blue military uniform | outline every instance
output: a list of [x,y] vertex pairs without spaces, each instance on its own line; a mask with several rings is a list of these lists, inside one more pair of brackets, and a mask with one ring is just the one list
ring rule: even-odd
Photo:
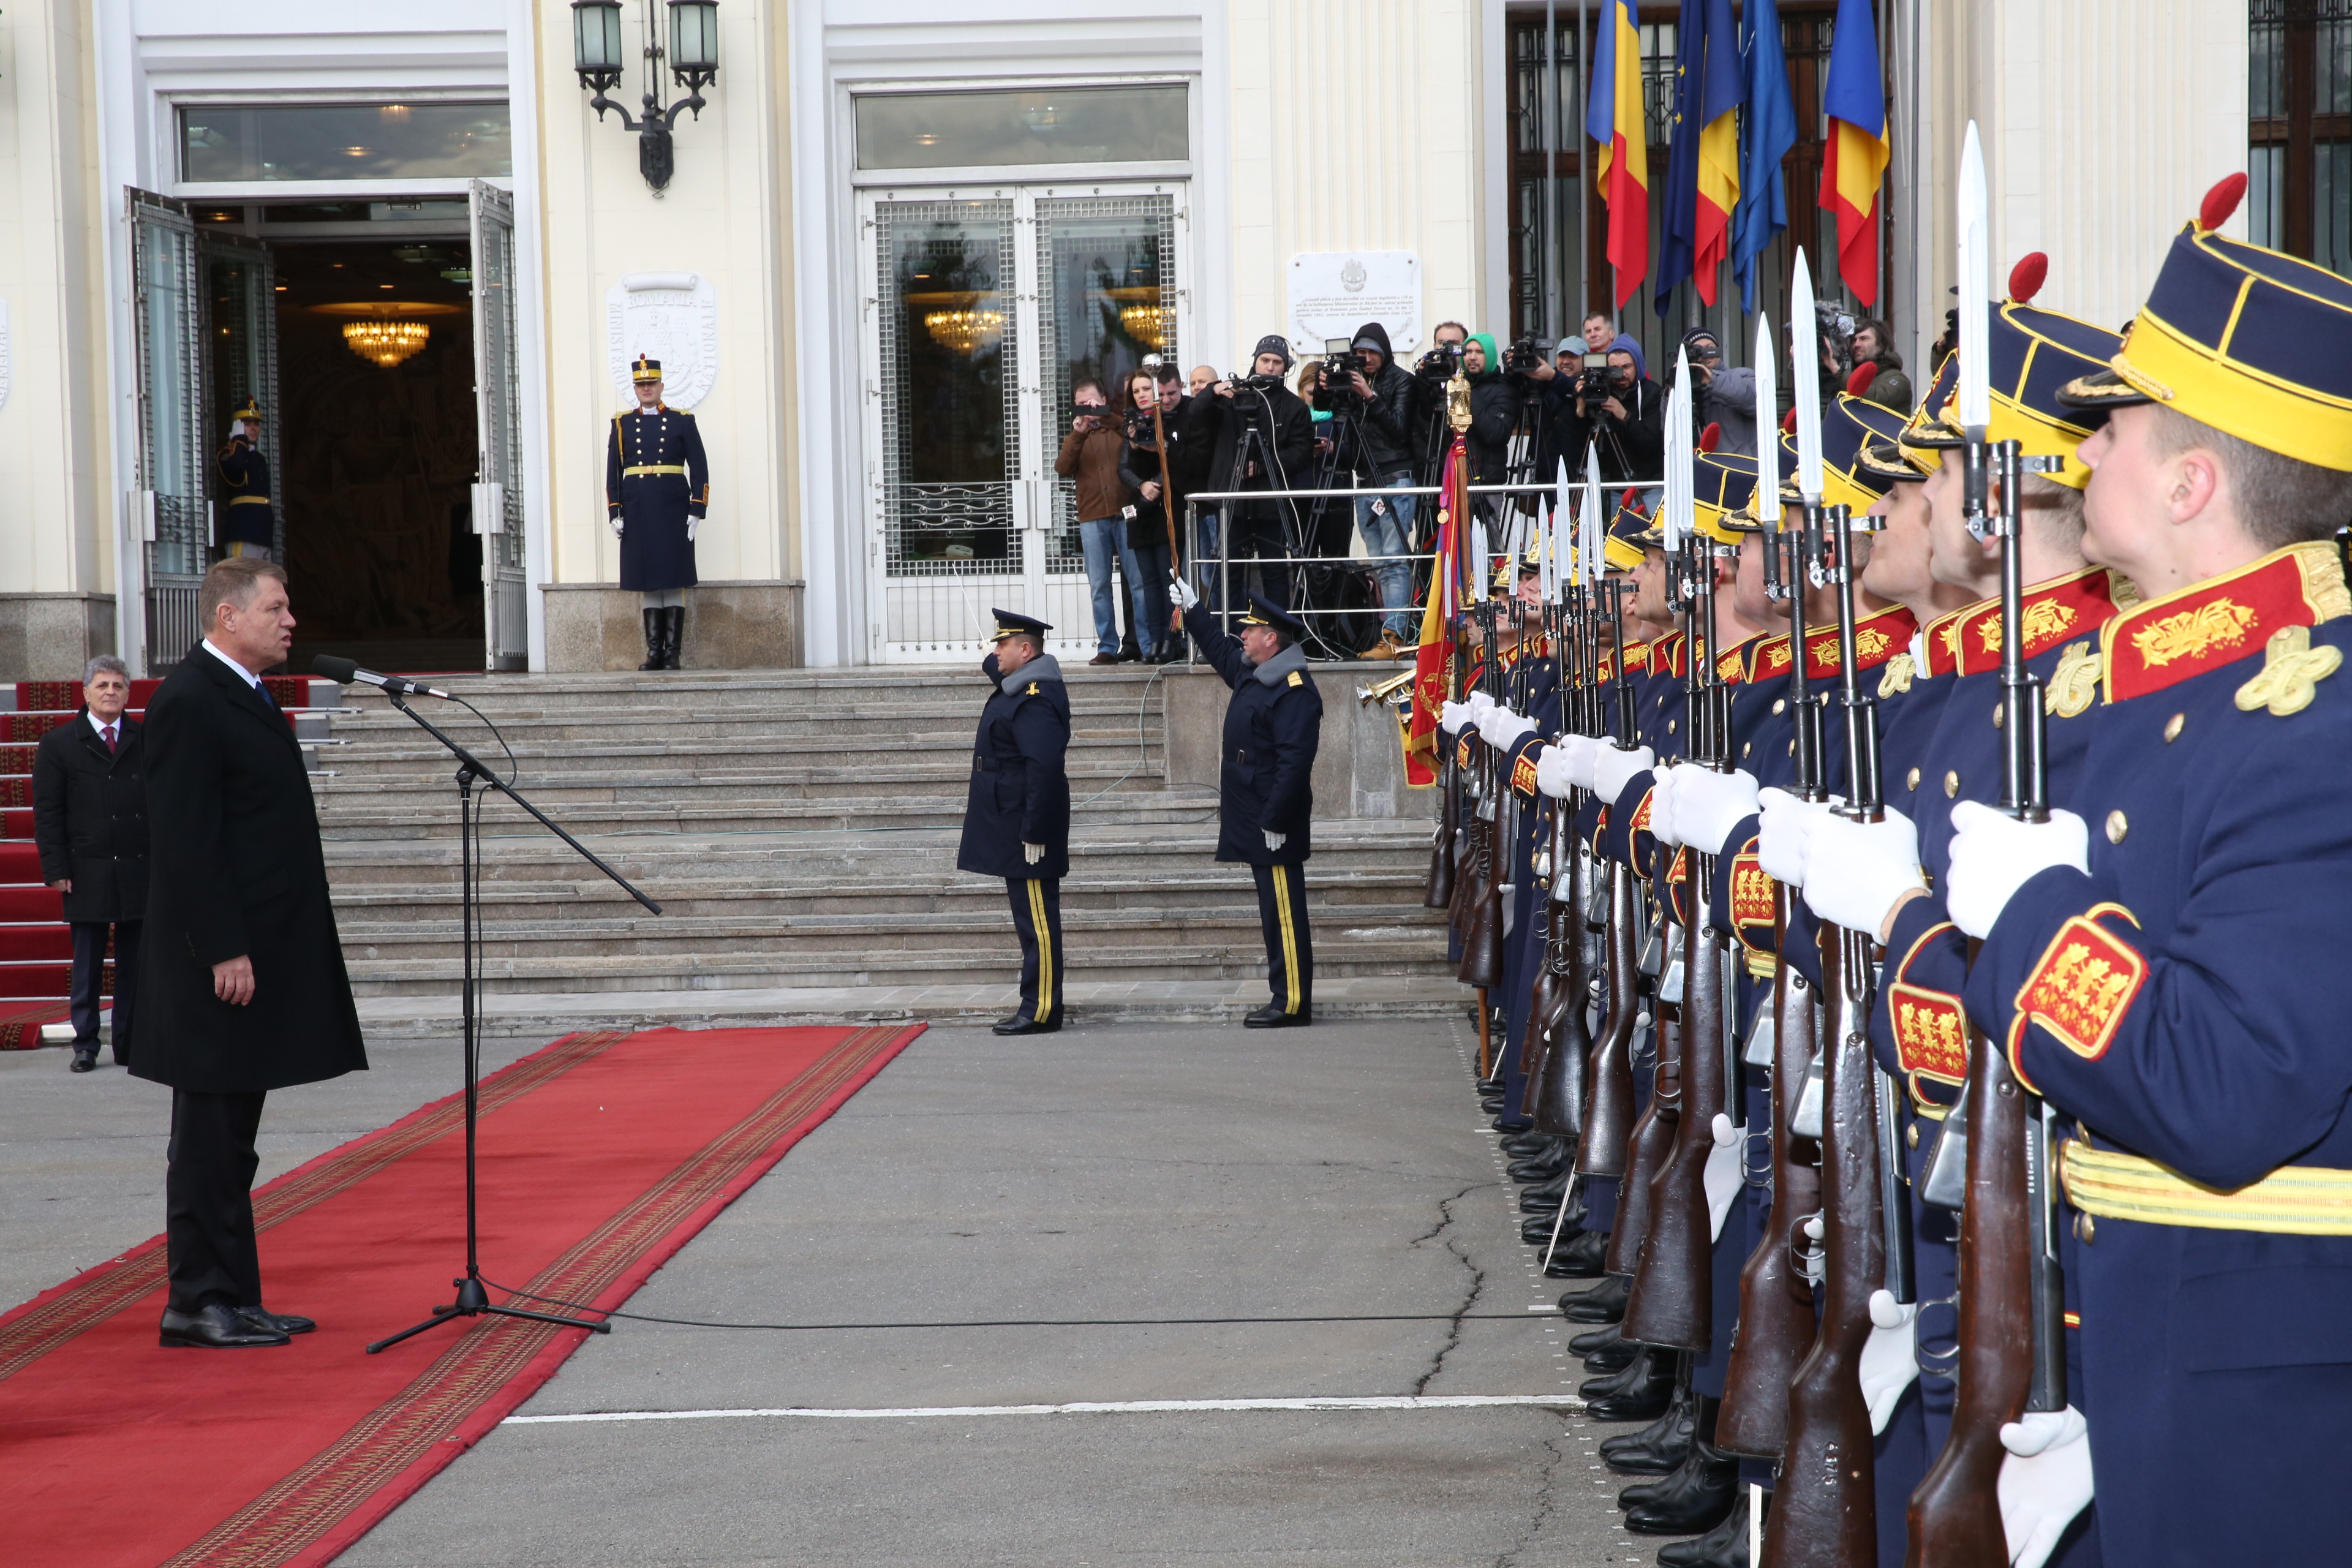
[[[240,429],[224,445],[215,462],[221,495],[217,539],[230,555],[268,554],[276,549],[275,510],[268,458]],[[235,422],[258,421],[262,416],[256,402],[250,400],[231,416]]]
[[[620,529],[620,587],[658,595],[698,584],[693,527],[706,516],[709,499],[709,465],[694,416],[657,402],[651,407],[638,406],[613,416],[607,443],[606,488],[609,516]],[[648,604],[644,610],[649,658],[640,668],[680,668],[685,611],[682,604]],[[660,363],[642,356],[633,363],[633,382],[641,384],[661,381]]]
[[[1296,640],[1259,665],[1249,664],[1237,639],[1203,615],[1190,629],[1203,658],[1233,690],[1223,724],[1220,774],[1221,805],[1217,860],[1250,864],[1256,886],[1269,965],[1271,1004],[1245,1019],[1255,1027],[1311,1022],[1313,963],[1302,866],[1311,852],[1312,773],[1324,705]],[[1262,595],[1251,595],[1244,626],[1271,626],[1291,640],[1306,635],[1305,624]]]
[[[976,734],[958,868],[1004,879],[1023,952],[1020,1008],[996,1026],[997,1034],[1052,1033],[1062,1026],[1066,967],[1059,914],[1059,880],[1067,874],[1071,806],[1065,761],[1071,726],[1069,700],[1057,659],[1041,650],[1012,673],[1000,676],[998,654],[988,654],[981,669],[993,686]],[[998,609],[995,643],[1018,634],[1042,639],[1049,625]]]

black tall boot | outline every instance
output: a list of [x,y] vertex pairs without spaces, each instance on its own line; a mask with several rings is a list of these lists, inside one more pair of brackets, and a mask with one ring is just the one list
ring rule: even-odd
[[1657,1560],[1662,1568],[1750,1568],[1749,1545],[1750,1495],[1748,1487],[1738,1486],[1730,1510],[1722,1523],[1696,1539],[1669,1542],[1660,1550]]
[[1616,1275],[1604,1277],[1601,1283],[1581,1291],[1565,1292],[1557,1303],[1562,1315],[1570,1321],[1591,1323],[1609,1323],[1622,1321],[1630,1295],[1631,1276]]
[[1656,1482],[1637,1484],[1620,1492],[1620,1506],[1627,1510],[1624,1528],[1635,1533],[1693,1535],[1711,1531],[1726,1520],[1739,1491],[1737,1458],[1713,1445],[1719,1400],[1701,1395],[1694,1399],[1696,1424],[1688,1456],[1675,1472]]
[[1711,1438],[1718,1402],[1686,1387],[1677,1391],[1676,1402],[1685,1416],[1680,1428],[1646,1449],[1619,1448],[1613,1456],[1604,1455],[1605,1461],[1622,1473],[1648,1474],[1659,1477],[1658,1480],[1635,1484],[1620,1491],[1620,1509],[1643,1508],[1673,1489],[1676,1478],[1687,1465],[1695,1445]]
[[667,608],[663,612],[666,624],[665,629],[662,669],[680,670],[685,614],[683,605]]
[[1673,1390],[1670,1401],[1657,1420],[1639,1431],[1610,1436],[1599,1446],[1600,1456],[1610,1468],[1622,1474],[1665,1476],[1677,1469],[1687,1457],[1696,1430],[1698,1409],[1688,1375],[1686,1352],[1660,1351],[1654,1352],[1673,1366]]
[[647,653],[646,661],[637,668],[643,671],[657,670],[663,668],[663,650],[666,613],[662,608],[649,607],[642,610],[643,624]]
[[1577,1392],[1587,1403],[1586,1414],[1595,1420],[1651,1422],[1664,1413],[1674,1395],[1676,1381],[1675,1373],[1675,1352],[1644,1346],[1644,1352],[1618,1374],[1585,1381]]
[[1564,1237],[1543,1271],[1549,1279],[1588,1279],[1599,1277],[1602,1272],[1609,1243],[1609,1233],[1580,1230],[1571,1237]]
[[[1540,1184],[1527,1188],[1519,1194],[1519,1206],[1523,1214],[1540,1214],[1548,1218],[1556,1214],[1568,1194],[1568,1190],[1572,1173],[1564,1167]],[[1549,1239],[1548,1227],[1545,1240]]]

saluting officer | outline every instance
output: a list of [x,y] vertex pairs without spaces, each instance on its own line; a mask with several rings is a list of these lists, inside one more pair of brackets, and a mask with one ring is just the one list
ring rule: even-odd
[[998,609],[993,651],[983,659],[982,672],[994,685],[979,725],[958,868],[1005,879],[1023,952],[1020,1007],[992,1028],[1000,1036],[1055,1032],[1064,1023],[1065,954],[1059,913],[1059,880],[1067,874],[1070,802],[1065,759],[1070,731],[1070,704],[1058,660],[1045,650],[1045,635],[1053,628],[1039,620]]
[[709,500],[708,462],[694,416],[663,403],[661,363],[641,355],[633,364],[632,378],[638,406],[614,417],[608,445],[606,485],[610,522],[621,543],[621,587],[641,592],[647,656],[640,669],[679,669],[684,626],[683,590],[697,584],[694,541]]
[[275,559],[275,527],[269,462],[259,447],[261,414],[257,400],[250,399],[232,415],[231,431],[217,458],[217,470],[224,496],[218,539],[229,557],[254,556],[266,560]]
[[[1221,826],[1216,858],[1252,866],[1268,955],[1272,1000],[1243,1020],[1250,1027],[1302,1026],[1312,1022],[1312,953],[1302,865],[1311,853],[1312,774],[1324,705],[1298,642],[1308,630],[1302,621],[1262,595],[1252,594],[1238,640],[1204,616],[1192,631],[1203,657],[1234,691],[1223,724],[1221,766]],[[1170,588],[1181,614],[1200,602],[1181,576]]]

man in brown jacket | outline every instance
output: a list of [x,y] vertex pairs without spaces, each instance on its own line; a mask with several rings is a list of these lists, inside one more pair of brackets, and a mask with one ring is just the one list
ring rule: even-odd
[[1090,665],[1118,664],[1120,636],[1117,616],[1113,563],[1115,553],[1131,593],[1133,625],[1141,629],[1150,625],[1144,596],[1158,587],[1147,580],[1128,542],[1123,513],[1132,495],[1118,474],[1125,447],[1124,429],[1110,410],[1101,383],[1087,377],[1074,386],[1075,416],[1055,463],[1057,474],[1076,480],[1076,501],[1099,648]]

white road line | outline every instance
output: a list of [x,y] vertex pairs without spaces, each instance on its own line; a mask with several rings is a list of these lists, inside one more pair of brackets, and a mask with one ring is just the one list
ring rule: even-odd
[[1496,1395],[1323,1397],[1206,1399],[890,1408],[831,1408],[794,1407],[613,1412],[508,1416],[500,1425],[581,1424],[787,1417],[837,1419],[877,1419],[1038,1415],[1283,1411],[1407,1410],[1537,1405],[1580,1407],[1582,1401],[1534,1394]]

